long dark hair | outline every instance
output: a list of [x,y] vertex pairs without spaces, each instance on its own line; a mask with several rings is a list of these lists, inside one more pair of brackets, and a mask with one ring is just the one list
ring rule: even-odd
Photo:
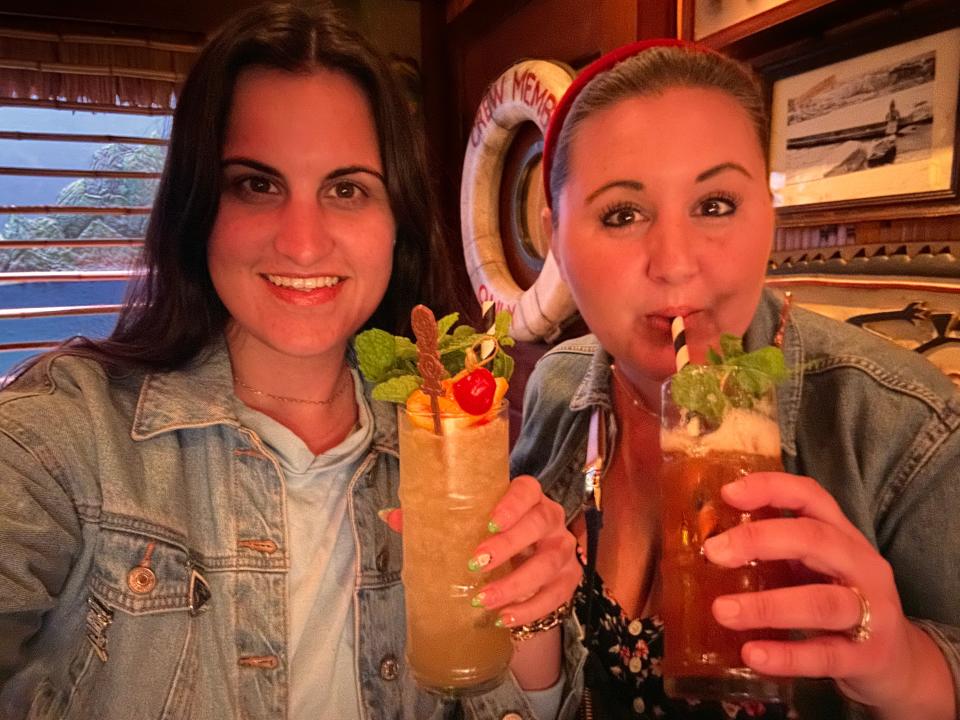
[[407,330],[411,308],[422,301],[442,312],[451,308],[454,292],[443,278],[450,276],[446,247],[441,234],[422,144],[407,103],[386,61],[358,34],[346,26],[334,9],[325,3],[307,8],[284,4],[265,4],[243,11],[227,22],[202,50],[179,95],[167,157],[146,236],[142,258],[143,274],[133,280],[113,333],[105,340],[74,338],[53,352],[90,356],[115,371],[140,367],[165,371],[184,366],[211,344],[212,339],[223,331],[229,316],[210,279],[207,263],[207,242],[217,214],[221,189],[221,153],[236,80],[242,69],[257,66],[304,73],[320,68],[336,70],[350,76],[364,91],[372,108],[396,231],[392,274],[384,299],[366,324],[399,333]]

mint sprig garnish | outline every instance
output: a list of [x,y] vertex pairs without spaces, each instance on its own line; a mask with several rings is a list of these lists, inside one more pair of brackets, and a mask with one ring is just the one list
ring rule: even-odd
[[671,396],[675,404],[703,418],[709,427],[717,428],[729,408],[750,408],[772,388],[788,377],[789,373],[782,351],[778,347],[769,346],[750,352],[744,352],[741,337],[724,333],[720,339],[720,351],[708,348],[706,365],[687,365],[675,375],[671,383]]
[[[354,340],[354,347],[363,378],[374,385],[371,395],[376,400],[404,403],[412,392],[422,385],[423,379],[417,370],[417,346],[406,336],[395,336],[381,329],[372,329],[359,333]],[[459,313],[451,313],[437,320],[439,356],[448,376],[453,376],[465,367],[467,351],[489,336],[478,332],[468,325],[457,325]],[[507,310],[496,314],[494,335],[501,348],[487,367],[493,374],[509,380],[514,368],[514,360],[501,349],[513,346],[515,342],[508,334],[512,316]]]

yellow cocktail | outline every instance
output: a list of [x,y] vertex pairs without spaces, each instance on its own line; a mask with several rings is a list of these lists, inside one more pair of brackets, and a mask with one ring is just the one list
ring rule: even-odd
[[509,569],[505,567],[489,573],[471,572],[467,564],[479,543],[488,536],[487,525],[492,509],[509,487],[507,405],[505,401],[482,417],[448,413],[441,414],[441,434],[435,433],[432,413],[398,408],[401,483],[399,493],[403,514],[403,577],[407,617],[407,659],[416,681],[426,689],[445,694],[479,693],[501,682],[513,651],[509,631],[495,627],[496,614],[471,605],[471,599],[482,586]]

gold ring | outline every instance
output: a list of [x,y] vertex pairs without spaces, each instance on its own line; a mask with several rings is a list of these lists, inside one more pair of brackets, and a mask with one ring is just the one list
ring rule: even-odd
[[868,640],[872,636],[871,619],[871,610],[869,601],[864,596],[859,589],[853,586],[848,586],[857,598],[860,608],[860,613],[858,623],[854,626],[850,632],[850,637],[853,642],[858,643],[862,643]]

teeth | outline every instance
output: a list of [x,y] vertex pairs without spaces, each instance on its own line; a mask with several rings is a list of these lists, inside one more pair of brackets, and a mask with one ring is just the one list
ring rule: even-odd
[[336,276],[319,276],[306,278],[302,277],[292,277],[277,275],[267,275],[268,280],[276,286],[284,287],[304,291],[309,291],[317,288],[326,287],[332,287],[340,282],[340,278]]

